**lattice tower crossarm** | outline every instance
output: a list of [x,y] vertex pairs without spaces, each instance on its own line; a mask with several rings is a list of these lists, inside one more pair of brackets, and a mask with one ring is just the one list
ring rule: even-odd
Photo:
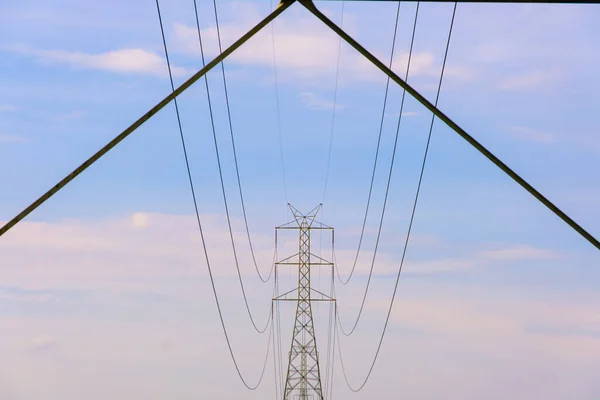
[[[332,229],[318,222],[318,227],[311,226],[320,206],[307,215],[301,215],[297,210],[290,206],[295,218],[296,226],[292,227],[288,225],[283,229],[297,229],[299,233],[299,244],[297,258],[298,262],[291,262],[294,256],[286,258],[277,264],[283,265],[298,264],[298,285],[296,293],[297,299],[291,299],[286,296],[294,291],[291,291],[273,300],[290,301],[297,301],[295,320],[290,351],[288,361],[288,366],[283,395],[283,400],[324,400],[316,338],[311,303],[315,301],[333,301],[332,298],[316,291],[320,298],[315,298],[310,294],[315,290],[311,288],[311,257],[317,257],[311,254],[310,235],[311,229]],[[317,256],[319,261],[313,264],[322,265],[333,265]]]

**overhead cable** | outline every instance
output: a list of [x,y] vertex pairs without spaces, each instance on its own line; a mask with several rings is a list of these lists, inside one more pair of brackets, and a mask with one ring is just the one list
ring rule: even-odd
[[[404,91],[403,94],[400,110],[398,117],[398,122],[388,176],[387,184],[381,213],[375,245],[366,286],[363,294],[358,314],[353,324],[352,328],[348,331],[344,329],[341,323],[341,319],[338,313],[338,320],[342,333],[346,336],[352,335],[357,327],[361,318],[371,281],[377,254],[383,225],[389,192],[393,170],[397,147],[404,103]],[[413,31],[409,53],[406,74],[407,79],[410,69],[414,40],[418,18],[418,13],[419,7],[417,2]],[[395,27],[392,46],[392,51],[390,59],[390,65],[392,64],[397,32],[401,2],[398,2],[396,17]],[[386,93],[381,121],[381,126],[379,140],[381,139],[381,133],[387,100],[389,82],[388,78],[386,88]],[[373,171],[374,177],[376,164]]]
[[[331,160],[333,140],[337,105],[338,86],[340,65],[341,51],[342,38],[340,36],[338,39],[338,47],[336,67],[335,80],[333,102],[332,116],[331,121],[327,163],[326,168],[325,181],[323,193],[323,199],[321,203],[325,203],[326,196],[329,177]],[[344,17],[344,8],[346,2],[342,1],[341,9],[340,26],[343,27]]]
[[[380,352],[385,335],[389,322],[395,299],[408,245],[413,224],[425,168],[435,119],[435,114],[433,114],[422,164],[420,174],[409,223],[402,256],[396,277],[394,289],[388,310],[385,322],[379,342],[372,362],[365,378],[361,384],[357,387],[353,387],[348,380],[342,354],[341,346],[338,340],[338,350],[340,357],[340,362],[345,380],[347,385],[351,391],[356,392],[362,390],[368,381],[372,373]],[[452,15],[446,46],[435,102],[435,106],[437,107],[442,85],[445,68],[452,34],[455,18],[457,6],[457,2],[455,2]]]
[[[586,240],[595,247],[600,250],[600,241],[592,235],[547,198],[473,137],[414,88],[399,77],[395,72],[391,70],[363,46],[334,23],[316,7],[312,0],[296,0],[331,29],[342,37],[350,45],[357,51],[409,93],[413,98],[434,114],[457,134],[466,141],[482,155],[494,164],[514,181],[550,210],[554,214],[562,220]],[[293,3],[283,2],[282,5],[288,5]]]
[[[277,120],[277,124],[280,158],[284,191],[286,204],[289,204],[288,195],[287,182],[284,158],[283,146],[282,129],[280,105],[279,90],[276,50],[275,41],[275,20],[270,23],[271,29],[272,45],[273,65],[275,88],[276,110]],[[273,4],[272,0],[269,0],[270,8],[273,9]]]
[[[213,293],[217,307],[221,324],[224,334],[229,352],[235,368],[240,379],[246,388],[250,390],[254,390],[258,388],[263,379],[266,366],[266,362],[268,358],[270,342],[272,338],[273,327],[271,325],[271,329],[267,346],[265,361],[258,381],[255,385],[249,385],[244,378],[239,368],[229,337],[225,324],[215,284],[207,249],[198,208],[191,171],[189,164],[183,131],[181,126],[179,110],[177,105],[176,98],[174,101],[180,135],[190,188],[192,195],[197,223],[205,256]],[[159,0],[156,0],[156,5],[167,64],[172,92],[175,92],[171,68],[166,41],[160,8]]]
[[[268,316],[264,328],[258,328],[250,309],[239,265],[239,262],[235,245],[226,194],[219,151],[213,112],[210,90],[206,74],[204,77],[205,86],[207,93],[208,104],[212,131],[220,180],[223,200],[225,207],[230,239],[233,251],[234,259],[239,282],[248,316],[254,329],[259,333],[264,333],[268,327],[270,316]],[[205,61],[204,50],[201,31],[199,23],[199,18],[198,14],[197,1],[193,0],[196,20],[198,37],[200,49],[202,64],[205,65]]]
[[[265,283],[269,281],[272,275],[272,269],[267,278],[265,280],[260,272],[256,259],[254,249],[251,238],[247,216],[241,181],[234,135],[227,82],[225,73],[224,62],[220,62],[221,68],[224,91],[226,103],[228,122],[233,154],[238,187],[245,228],[252,259],[256,272],[262,282]],[[216,0],[213,0],[214,13],[217,35],[219,51],[221,54],[222,48],[221,38]],[[233,251],[236,252],[230,220],[228,207],[226,203],[224,186],[222,184],[225,205],[230,233],[232,240]],[[239,273],[239,267],[237,259],[237,254],[235,254],[236,264]],[[218,151],[218,147],[215,140],[215,146],[217,146],[217,153]]]
[[[384,100],[383,104],[378,137],[371,178],[367,201],[357,248],[352,267],[348,277],[345,281],[340,277],[339,267],[336,262],[337,278],[342,285],[348,284],[352,278],[355,271],[362,246],[371,201],[379,154],[382,135],[389,90],[390,78],[387,76]],[[397,8],[397,14],[394,33],[394,39],[392,45],[392,49],[389,64],[390,68],[392,67],[394,51],[400,6],[400,1]]]

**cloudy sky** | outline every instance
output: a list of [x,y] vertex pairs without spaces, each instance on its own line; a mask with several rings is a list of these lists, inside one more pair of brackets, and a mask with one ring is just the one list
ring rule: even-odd
[[[262,387],[248,393],[238,379],[224,341],[193,211],[174,109],[170,105],[0,240],[0,398],[9,400],[167,398],[276,398],[273,363],[270,357]],[[436,122],[413,233],[383,349],[369,383],[358,395],[347,390],[336,355],[332,396],[351,399],[482,399],[528,398],[594,400],[600,396],[600,253],[440,123]],[[274,227],[288,221],[287,201],[306,211],[325,199],[321,220],[336,229],[336,253],[342,278],[348,275],[358,242],[370,182],[385,89],[385,78],[348,46],[341,45],[337,102],[333,103],[339,40],[299,5],[294,6],[225,61],[234,132],[250,230],[260,270],[266,275],[273,259]],[[0,222],[12,217],[170,92],[170,88],[154,0],[100,2],[7,0],[0,7]],[[459,4],[439,107],[594,235],[600,237],[600,155],[598,53],[600,9],[595,6]],[[180,97],[180,108],[207,246],[232,345],[244,377],[253,384],[258,378],[269,339],[254,332],[243,303],[227,226],[204,85],[201,81]],[[407,98],[379,249],[363,316],[355,334],[340,341],[350,385],[359,386],[368,371],[386,315],[397,273],[431,115],[415,101]],[[258,325],[267,321],[273,287],[258,280],[250,256],[237,185],[220,69],[209,74],[221,161],[243,281]],[[348,328],[357,314],[371,263],[390,164],[402,90],[390,88],[371,206],[355,278],[346,286],[336,285],[342,325]],[[434,99],[453,5],[421,4],[409,81],[429,99]],[[161,5],[176,85],[201,68],[192,0],[164,0]],[[396,8],[392,2],[347,2],[343,26],[380,59],[389,60]],[[218,1],[222,43],[227,46],[270,11],[269,0]],[[402,3],[393,69],[404,74],[416,3]],[[208,59],[219,53],[212,1],[199,1],[199,15]],[[314,306],[321,358],[326,352],[327,307]],[[287,305],[281,308],[282,348],[288,348],[294,309]],[[282,171],[278,126],[272,31],[274,32],[285,184]],[[341,1],[317,3],[335,22],[341,18]],[[328,238],[315,234],[312,247],[326,257],[331,254]],[[332,115],[336,110],[329,180],[324,194]],[[325,290],[329,284],[327,271],[313,271],[314,287]],[[281,241],[278,255],[294,254],[293,236]],[[293,287],[293,272],[281,270],[281,289]]]

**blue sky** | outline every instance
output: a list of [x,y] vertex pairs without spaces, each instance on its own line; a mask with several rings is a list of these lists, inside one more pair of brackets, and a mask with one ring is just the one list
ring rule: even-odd
[[[275,396],[271,369],[260,392],[247,394],[237,382],[224,345],[197,235],[173,106],[169,106],[0,240],[0,330],[9,333],[0,337],[0,395],[11,399],[131,397],[163,398],[167,396],[221,398]],[[599,253],[441,123],[436,122],[415,225],[391,325],[373,380],[359,396],[348,392],[336,366],[334,393],[349,398],[385,398],[392,393],[417,398],[503,398],[594,399],[600,392],[594,372],[600,365]],[[170,92],[154,2],[7,1],[0,8],[0,167],[0,221],[9,219]],[[594,6],[460,4],[458,10],[439,107],[594,235],[600,236],[600,134],[598,130],[598,8]],[[296,4],[274,24],[283,148],[289,202],[308,210],[322,200],[333,105],[338,39]],[[246,208],[261,268],[267,269],[273,252],[273,228],[288,219],[279,152],[271,29],[264,30],[225,62]],[[330,175],[322,220],[336,229],[336,249],[342,275],[349,270],[364,212],[383,101],[385,78],[347,46],[342,44]],[[228,324],[243,369],[252,379],[266,339],[253,334],[243,309],[228,238],[204,86],[201,81],[180,97],[181,114],[209,247]],[[351,380],[358,383],[367,369],[392,291],[431,116],[423,107],[407,97],[382,239],[363,323],[355,336],[343,341]],[[208,74],[227,192],[251,306],[260,321],[266,314],[272,290],[253,277],[236,184],[220,70]],[[402,91],[391,87],[372,204],[356,280],[338,291],[343,322],[347,325],[357,311],[373,251]],[[452,9],[450,4],[422,4],[409,82],[433,100]],[[177,84],[200,68],[192,1],[160,3]],[[344,26],[381,59],[389,59],[396,4],[350,2],[345,5]],[[218,1],[223,42],[228,45],[269,11],[268,0],[236,2]],[[402,4],[394,70],[405,68],[415,3]],[[217,54],[212,2],[199,2],[200,19],[209,59]],[[341,2],[318,4],[336,21],[340,20]],[[317,327],[326,325],[325,310],[317,310]],[[290,326],[292,309],[284,310],[283,327]],[[326,287],[325,273],[317,273],[315,285]]]

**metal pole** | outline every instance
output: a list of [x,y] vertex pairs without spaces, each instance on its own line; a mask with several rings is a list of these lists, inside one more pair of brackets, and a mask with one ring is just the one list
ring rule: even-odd
[[186,81],[147,112],[131,125],[64,178],[2,227],[0,229],[0,237],[4,234],[47,200],[64,187],[85,170],[97,161],[149,119],[153,116],[213,68],[267,25],[289,7],[295,0],[289,1],[282,1],[275,10],[234,43]]
[[600,241],[593,236],[515,172],[457,124],[390,69],[320,11],[315,6],[311,0],[297,0],[313,14],[344,39],[349,44],[405,90],[470,144],[511,178],[565,222],[596,248],[600,250]]

